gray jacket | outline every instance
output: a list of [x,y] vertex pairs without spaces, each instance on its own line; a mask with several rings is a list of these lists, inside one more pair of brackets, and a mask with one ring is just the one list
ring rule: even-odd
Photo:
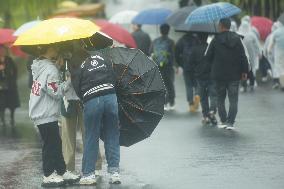
[[29,105],[29,115],[31,119],[35,125],[39,125],[51,122],[58,121],[60,114],[60,101],[63,96],[65,91],[67,91],[71,84],[71,81],[60,83],[60,75],[59,71],[55,65],[50,60],[46,59],[35,59],[31,67],[33,78],[33,83],[30,96]]

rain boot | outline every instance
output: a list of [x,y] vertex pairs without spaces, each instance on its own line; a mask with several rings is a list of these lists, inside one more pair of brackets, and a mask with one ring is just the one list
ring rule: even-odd
[[200,96],[199,95],[195,95],[194,98],[194,106],[196,112],[199,108],[200,100]]

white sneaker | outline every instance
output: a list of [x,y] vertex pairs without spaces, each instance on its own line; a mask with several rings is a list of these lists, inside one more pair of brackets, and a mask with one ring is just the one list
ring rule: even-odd
[[226,123],[222,123],[217,126],[217,127],[221,129],[223,129],[227,128],[227,124]]
[[110,179],[110,183],[113,184],[121,184],[120,177],[120,176],[118,172],[114,172],[111,176]]
[[235,127],[232,125],[230,125],[225,128],[228,130],[235,130]]
[[80,175],[76,175],[71,172],[67,170],[62,176],[65,182],[69,184],[73,184],[79,181],[80,179]]
[[164,110],[167,111],[169,110],[169,105],[167,104],[164,105]]
[[65,184],[64,180],[62,176],[56,174],[58,173],[55,172],[50,175],[51,176],[45,177],[44,175],[43,180],[43,181],[41,185],[43,187],[56,187],[63,186]]
[[96,178],[95,174],[90,174],[92,175],[86,176],[81,177],[80,181],[79,182],[80,185],[95,185],[96,183]]
[[175,105],[170,106],[172,105],[170,105],[168,109],[169,110],[175,110]]

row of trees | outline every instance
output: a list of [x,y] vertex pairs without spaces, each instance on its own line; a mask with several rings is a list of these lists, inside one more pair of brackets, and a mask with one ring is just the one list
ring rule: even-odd
[[[0,0],[0,17],[2,21],[0,22],[0,27],[2,27],[11,28],[16,27],[25,22],[30,20],[34,20],[38,18],[43,19],[43,18],[47,18],[57,7],[60,2],[65,1],[63,0]],[[89,2],[98,2],[98,0],[74,0],[78,3]]]

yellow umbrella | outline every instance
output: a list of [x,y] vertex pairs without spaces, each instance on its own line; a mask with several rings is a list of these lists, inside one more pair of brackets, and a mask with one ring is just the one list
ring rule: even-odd
[[92,22],[88,20],[79,19],[75,18],[54,18],[46,20],[39,23],[39,24],[20,35],[18,37],[14,44],[15,45],[33,45],[48,44],[65,41],[76,39],[86,38],[91,36],[97,32],[100,28]]

